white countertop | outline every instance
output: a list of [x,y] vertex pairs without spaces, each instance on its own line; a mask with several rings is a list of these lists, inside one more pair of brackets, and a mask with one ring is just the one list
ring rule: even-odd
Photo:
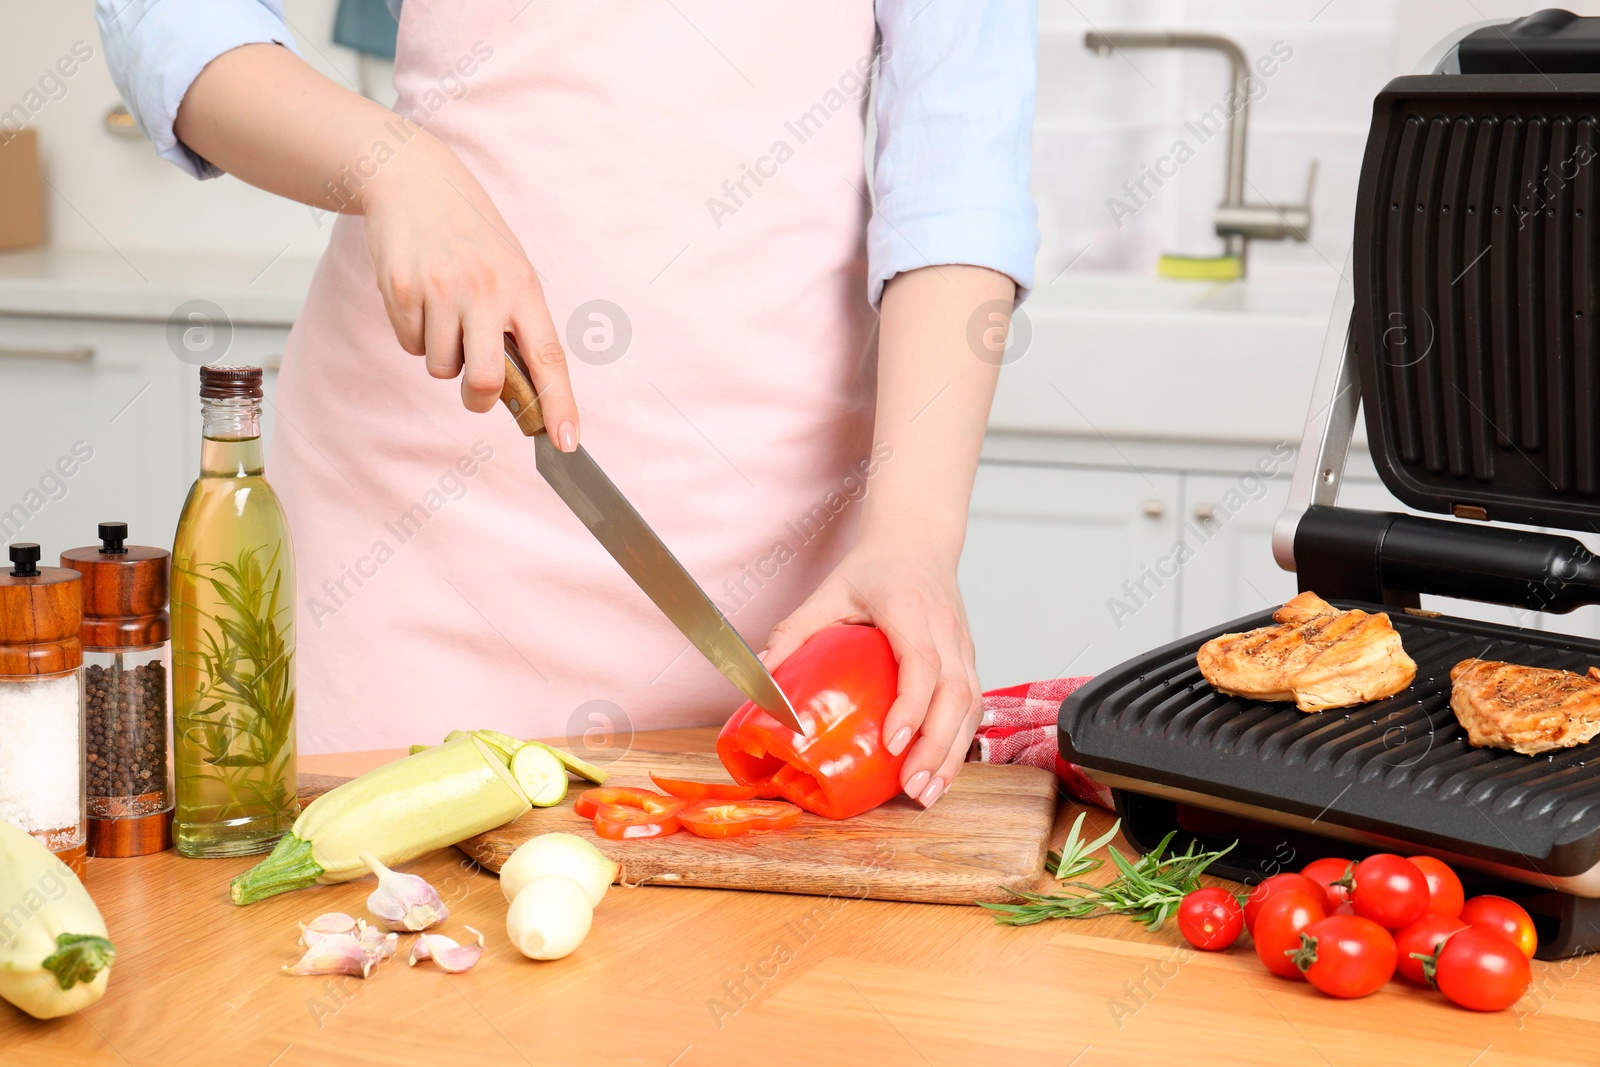
[[302,306],[317,260],[287,253],[280,256],[158,252],[135,250],[44,248],[0,253],[0,315],[9,315],[163,321],[183,302],[203,298],[225,307],[237,325],[290,326]]

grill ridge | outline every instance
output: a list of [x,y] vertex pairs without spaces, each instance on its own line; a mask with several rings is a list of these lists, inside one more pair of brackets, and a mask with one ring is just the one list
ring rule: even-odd
[[[1390,699],[1348,709],[1305,714],[1288,704],[1272,704],[1219,694],[1200,679],[1194,656],[1203,642],[1220,635],[1270,624],[1270,610],[1177,642],[1102,674],[1067,699],[1059,716],[1062,754],[1086,766],[1266,806],[1426,845],[1460,848],[1559,875],[1579,873],[1600,862],[1600,747],[1582,746],[1535,758],[1500,750],[1471,748],[1449,707],[1449,669],[1461,659],[1477,657],[1581,671],[1600,663],[1600,642],[1445,617],[1390,616],[1406,649],[1420,667],[1412,687]],[[1382,606],[1341,601],[1337,606],[1378,612]]]
[[1355,248],[1356,302],[1352,339],[1361,367],[1363,399],[1380,474],[1402,502],[1427,511],[1450,512],[1457,504],[1484,508],[1491,519],[1565,528],[1588,528],[1600,521],[1600,306],[1596,290],[1600,277],[1600,159],[1600,75],[1454,75],[1446,93],[1433,77],[1397,78],[1378,98],[1361,181]]

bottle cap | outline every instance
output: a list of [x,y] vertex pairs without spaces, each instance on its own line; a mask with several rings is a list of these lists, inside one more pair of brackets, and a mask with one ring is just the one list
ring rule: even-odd
[[202,399],[260,399],[263,395],[262,387],[263,373],[260,367],[223,365],[219,366],[201,366],[200,371],[200,395]]

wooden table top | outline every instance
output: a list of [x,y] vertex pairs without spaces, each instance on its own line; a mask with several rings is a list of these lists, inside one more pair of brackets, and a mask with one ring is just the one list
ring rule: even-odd
[[[1516,1009],[1487,1016],[1465,1012],[1434,993],[1395,983],[1363,1001],[1339,1002],[1266,972],[1247,948],[1212,955],[1187,949],[1172,924],[1154,934],[1119,916],[1003,929],[977,908],[665,887],[612,888],[583,947],[563,961],[529,962],[508,946],[498,880],[445,849],[406,867],[429,878],[452,907],[447,934],[470,924],[486,933],[489,950],[474,971],[455,976],[396,958],[369,978],[289,978],[279,968],[298,959],[296,923],[333,910],[362,916],[370,881],[286,894],[243,909],[228,903],[226,883],[252,860],[185,861],[174,855],[92,862],[88,881],[120,952],[106,999],[77,1016],[42,1024],[0,1005],[0,1062],[10,1067],[141,1067],[411,1064],[427,1067],[472,1063],[690,1067],[713,1064],[872,1065],[1040,1064],[1058,1067],[1140,1063],[1509,1065],[1594,1063],[1600,1046],[1600,970],[1588,959],[1534,964],[1535,986]],[[304,758],[306,772],[355,775],[391,752]],[[710,751],[713,732],[683,729],[639,736],[639,746]],[[1079,808],[1063,803],[1057,842]],[[1110,816],[1094,811],[1087,824],[1104,828]]]

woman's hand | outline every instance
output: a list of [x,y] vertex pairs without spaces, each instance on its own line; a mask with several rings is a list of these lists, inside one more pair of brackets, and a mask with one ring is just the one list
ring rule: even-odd
[[564,451],[576,449],[578,417],[562,346],[543,296],[537,273],[487,193],[448,147],[421,132],[399,150],[361,192],[367,240],[388,315],[400,344],[407,352],[424,357],[428,374],[443,380],[461,376],[462,403],[474,412],[492,409],[503,384],[503,333],[514,334],[529,369],[554,441]]
[[[814,632],[838,622],[872,623],[886,633],[899,664],[899,692],[885,722],[884,743],[898,755],[919,731],[903,765],[901,781],[906,793],[927,807],[948,788],[964,759],[982,711],[972,638],[955,576],[966,533],[968,507],[1015,289],[1012,279],[979,266],[945,265],[897,273],[884,288],[878,343],[878,393],[872,456],[882,455],[863,500],[857,544],[808,600],[776,627],[768,641],[767,666],[774,669]],[[986,346],[973,348],[974,322]]]
[[420,130],[378,163],[373,146],[393,141],[394,113],[321,75],[287,49],[274,44],[250,44],[229,50],[208,63],[187,90],[175,119],[175,132],[184,145],[217,166],[250,184],[325,210],[366,215],[366,237],[387,311],[401,347],[424,358],[428,373],[439,379],[462,377],[462,401],[471,411],[487,412],[497,400],[503,380],[503,333],[512,332],[528,365],[554,442],[567,452],[577,447],[579,422],[563,351],[532,264],[486,192],[452,151],[435,137]]
[[847,555],[810,598],[772,630],[764,660],[773,670],[815,632],[837,623],[868,623],[883,630],[899,663],[899,693],[886,718],[883,735],[888,749],[897,755],[912,744],[900,774],[905,793],[928,807],[948,788],[964,759],[983,710],[975,666],[974,651],[953,564],[921,559],[905,545],[879,546],[862,542]]

